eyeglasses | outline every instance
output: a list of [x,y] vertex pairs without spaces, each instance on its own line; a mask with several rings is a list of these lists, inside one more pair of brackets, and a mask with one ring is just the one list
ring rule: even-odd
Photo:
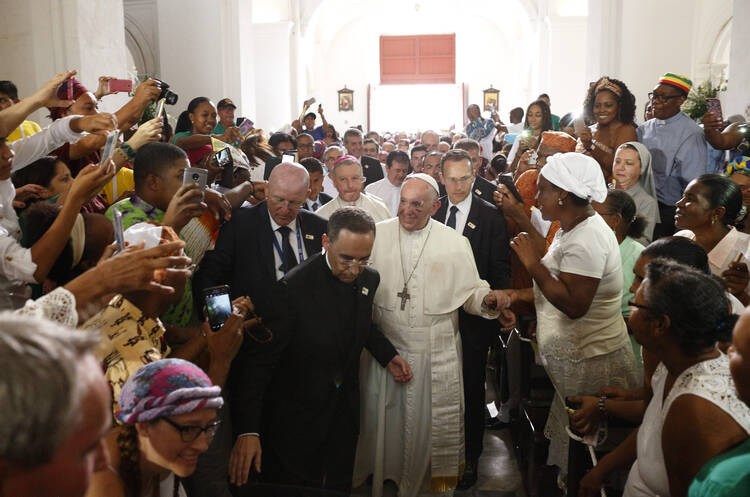
[[453,185],[454,184],[459,184],[459,183],[463,184],[467,183],[472,179],[472,175],[468,175],[458,178],[445,178],[446,182]]
[[346,256],[338,256],[339,261],[341,265],[345,266],[346,268],[350,268],[356,265],[362,268],[367,267],[372,265],[372,261],[367,258],[357,259]]
[[670,100],[671,99],[678,98],[684,95],[679,94],[675,95],[665,95],[657,94],[653,92],[649,92],[648,97],[650,101],[655,101],[666,102]]
[[204,432],[207,439],[210,442],[215,436],[221,421],[217,420],[205,427],[197,426],[187,426],[179,424],[166,417],[160,419],[165,421],[177,430],[180,434],[181,440],[186,443],[190,443],[196,440]]
[[312,150],[313,148],[313,144],[304,144],[298,143],[298,149]]
[[636,303],[634,299],[632,299],[628,301],[628,305],[632,307],[635,307],[641,309],[647,310],[653,312],[657,312],[656,310],[646,305]]
[[291,200],[284,199],[274,195],[272,195],[268,198],[275,203],[282,205],[290,209],[295,209],[299,210],[305,205],[304,202],[295,201]]

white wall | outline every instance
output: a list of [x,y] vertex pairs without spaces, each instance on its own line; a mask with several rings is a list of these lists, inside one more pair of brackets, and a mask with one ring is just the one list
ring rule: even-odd
[[[380,35],[429,34],[456,34],[456,84],[466,83],[470,102],[482,103],[482,90],[492,85],[500,90],[500,110],[503,115],[517,105],[525,106],[540,90],[532,80],[531,69],[534,60],[529,56],[535,35],[523,10],[514,1],[504,6],[502,22],[498,22],[501,12],[496,3],[479,0],[466,2],[460,6],[453,2],[438,0],[413,4],[390,0],[378,3],[370,2],[356,10],[335,0],[322,3],[309,21],[309,28],[301,46],[302,60],[306,67],[305,75],[309,82],[308,93],[324,104],[327,119],[340,130],[358,124],[367,125],[367,84],[379,85],[379,39]],[[354,112],[338,112],[337,93],[345,85],[354,92]],[[441,105],[441,102],[426,102],[425,105]]]
[[[96,90],[99,75],[107,75],[123,78],[129,77],[125,52],[122,0],[102,0],[95,2],[80,0],[3,0],[0,21],[0,58],[3,62],[3,79],[9,79],[15,82],[19,90],[19,97],[27,96],[58,72],[71,69],[78,69],[78,79],[92,91]],[[114,111],[127,100],[127,96],[113,95],[103,99],[100,108],[105,111]],[[44,125],[49,122],[46,110],[39,110],[30,117]]]
[[734,5],[734,21],[733,25],[736,29],[732,31],[729,79],[725,105],[723,107],[725,116],[738,113],[745,115],[746,119],[750,119],[750,67],[748,53],[750,49],[750,31],[743,26],[743,22],[750,18],[750,2],[743,0],[735,0]]

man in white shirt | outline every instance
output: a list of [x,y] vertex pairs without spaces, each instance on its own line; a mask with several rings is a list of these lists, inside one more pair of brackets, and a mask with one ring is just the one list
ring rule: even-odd
[[367,186],[365,190],[366,193],[377,197],[383,201],[390,210],[392,216],[397,216],[400,194],[400,189],[402,184],[408,173],[410,163],[410,159],[407,153],[400,150],[396,150],[388,155],[386,162],[386,166],[387,176],[380,180]]
[[332,181],[331,174],[336,161],[338,161],[345,153],[344,148],[337,146],[328,146],[324,152],[322,158],[327,171],[323,180],[323,192],[332,197],[336,196],[338,192]]
[[338,192],[337,197],[319,208],[315,213],[327,219],[336,211],[345,206],[355,206],[361,208],[370,214],[376,223],[393,217],[387,206],[380,200],[362,191],[363,177],[361,165],[352,157],[345,157],[334,164],[329,174]]

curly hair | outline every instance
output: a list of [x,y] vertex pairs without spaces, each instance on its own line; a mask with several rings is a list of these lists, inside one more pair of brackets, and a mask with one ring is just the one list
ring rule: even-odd
[[117,443],[120,455],[120,461],[118,471],[124,484],[126,497],[139,497],[141,490],[141,474],[139,462],[140,454],[140,450],[137,432],[135,425],[124,425],[117,437]]
[[630,92],[625,83],[619,80],[604,76],[591,85],[587,93],[584,103],[584,117],[588,120],[595,122],[596,121],[593,110],[598,87],[600,82],[606,79],[613,84],[620,88],[621,93],[620,97],[610,90],[600,89],[599,92],[604,91],[608,91],[614,96],[618,103],[618,109],[617,120],[625,124],[635,125],[634,121],[636,105],[634,95]]

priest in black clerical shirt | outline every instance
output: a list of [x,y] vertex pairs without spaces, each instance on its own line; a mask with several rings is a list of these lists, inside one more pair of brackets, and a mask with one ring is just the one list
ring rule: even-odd
[[[348,493],[351,488],[354,460],[359,428],[359,360],[363,346],[400,382],[408,382],[412,375],[409,365],[371,322],[373,299],[380,280],[379,273],[368,266],[375,235],[375,222],[364,210],[354,207],[345,207],[331,214],[323,244],[326,253],[314,255],[288,273],[274,288],[272,311],[262,318],[273,335],[269,354],[246,364],[242,391],[236,392],[232,402],[255,407],[260,413],[248,416],[244,426],[234,426],[241,433],[247,433],[251,441],[259,434],[262,447],[261,482],[276,489],[280,486],[316,488]],[[254,454],[243,453],[241,442],[235,448],[230,465],[230,478],[240,484],[245,481]],[[251,419],[262,420],[257,427]]]

